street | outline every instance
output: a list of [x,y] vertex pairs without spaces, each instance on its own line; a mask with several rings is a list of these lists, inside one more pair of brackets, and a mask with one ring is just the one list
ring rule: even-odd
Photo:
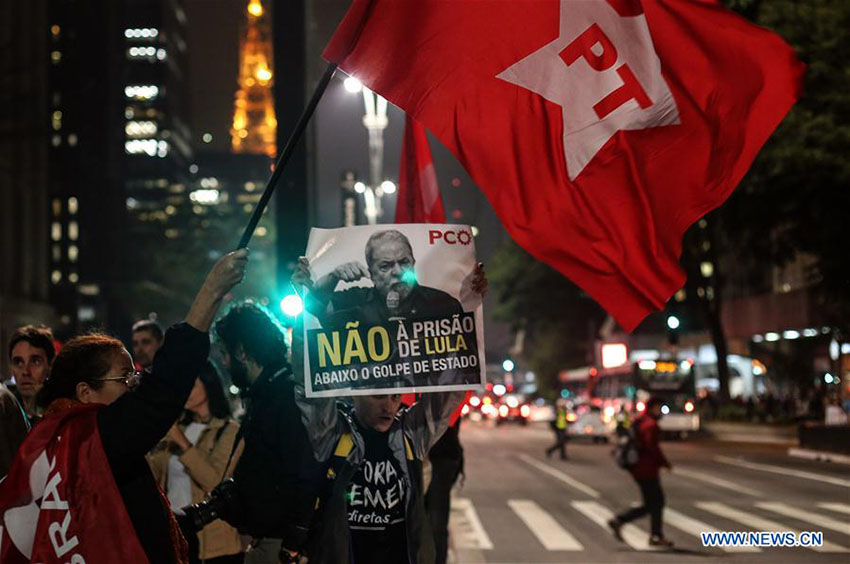
[[[461,429],[461,441],[465,449],[466,475],[464,486],[455,488],[450,528],[451,557],[458,563],[488,562],[513,563],[596,562],[702,562],[719,558],[724,562],[847,562],[850,543],[850,473],[847,466],[790,458],[782,446],[698,441],[661,443],[674,468],[672,473],[661,471],[667,504],[664,515],[664,534],[676,544],[673,550],[648,551],[648,516],[623,528],[624,543],[614,540],[605,523],[612,515],[639,500],[639,491],[628,473],[614,465],[610,446],[572,440],[568,447],[569,461],[545,457],[544,450],[553,440],[552,433],[543,424],[490,426],[466,421]],[[703,548],[698,533],[705,531],[823,531],[824,544],[817,548]]]

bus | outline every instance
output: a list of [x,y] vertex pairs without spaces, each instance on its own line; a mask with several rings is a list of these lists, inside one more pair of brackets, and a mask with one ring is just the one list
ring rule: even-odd
[[645,410],[647,400],[652,396],[661,397],[663,417],[658,424],[663,434],[683,438],[700,430],[700,418],[696,408],[696,394],[693,362],[689,360],[659,359],[628,363],[616,368],[599,369],[593,366],[561,372],[562,397],[568,398],[573,397],[580,399],[601,410],[602,416],[606,422],[614,420],[619,413],[640,414]]

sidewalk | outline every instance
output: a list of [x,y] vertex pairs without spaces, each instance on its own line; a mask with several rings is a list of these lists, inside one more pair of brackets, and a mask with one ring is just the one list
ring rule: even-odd
[[774,425],[751,423],[711,422],[707,422],[702,425],[707,436],[717,441],[770,444],[797,444],[797,425]]

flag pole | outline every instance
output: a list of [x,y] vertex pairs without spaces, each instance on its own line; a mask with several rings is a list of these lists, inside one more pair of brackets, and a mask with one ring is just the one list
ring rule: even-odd
[[276,163],[262,195],[242,235],[237,249],[246,248],[263,213],[266,208],[284,168],[302,135],[316,107],[327,87],[337,67],[336,63],[329,63],[324,73],[316,87],[306,107],[299,118],[294,130],[289,137]]

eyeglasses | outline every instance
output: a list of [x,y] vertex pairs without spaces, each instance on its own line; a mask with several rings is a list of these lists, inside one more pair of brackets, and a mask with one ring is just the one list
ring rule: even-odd
[[96,379],[96,381],[120,381],[124,383],[128,388],[132,388],[136,386],[139,382],[143,374],[142,372],[137,371],[133,371],[129,372],[124,376],[117,377],[105,378]]

